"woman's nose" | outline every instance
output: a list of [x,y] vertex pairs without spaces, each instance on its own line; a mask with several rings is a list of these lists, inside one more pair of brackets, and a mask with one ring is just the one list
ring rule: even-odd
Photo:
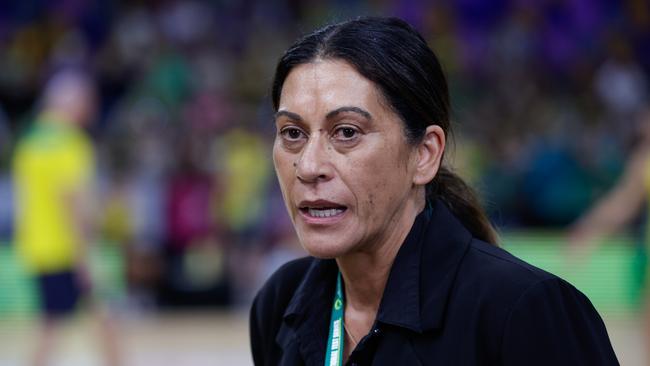
[[304,147],[300,156],[296,164],[296,174],[298,179],[304,183],[315,183],[325,181],[331,179],[333,170],[331,164],[329,151],[323,138],[319,136],[313,136]]

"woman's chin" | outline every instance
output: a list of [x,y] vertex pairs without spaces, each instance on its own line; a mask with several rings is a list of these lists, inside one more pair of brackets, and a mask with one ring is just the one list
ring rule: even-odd
[[332,242],[324,243],[319,243],[313,240],[308,242],[304,241],[301,241],[302,247],[306,250],[308,254],[314,257],[322,259],[331,259],[339,257],[345,255],[350,249],[348,246],[342,243],[333,244]]

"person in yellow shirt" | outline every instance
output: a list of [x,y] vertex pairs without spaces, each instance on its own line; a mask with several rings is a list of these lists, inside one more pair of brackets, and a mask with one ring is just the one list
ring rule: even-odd
[[[47,364],[60,320],[74,311],[80,295],[90,289],[86,255],[86,245],[91,242],[92,227],[91,190],[94,173],[94,161],[92,144],[82,128],[91,121],[95,111],[95,95],[92,80],[79,71],[67,70],[54,75],[45,88],[41,102],[41,110],[30,129],[19,141],[15,152],[13,164],[13,176],[16,193],[15,241],[18,252],[26,268],[35,278],[43,317],[42,331],[38,341],[34,364]],[[114,340],[107,321],[100,321],[110,363],[116,363]]]

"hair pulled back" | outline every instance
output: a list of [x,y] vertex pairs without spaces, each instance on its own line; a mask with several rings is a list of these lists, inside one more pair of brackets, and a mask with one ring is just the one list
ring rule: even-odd
[[[377,86],[388,105],[403,121],[405,134],[410,144],[416,144],[422,141],[427,127],[433,124],[440,126],[448,137],[451,132],[449,92],[447,82],[438,59],[421,35],[407,23],[397,18],[363,17],[357,19],[326,26],[303,37],[287,50],[278,63],[272,87],[272,99],[274,110],[278,109],[282,88],[286,78],[294,67],[320,59],[333,59],[344,60],[355,68],[359,73]],[[495,245],[497,240],[495,231],[484,213],[474,192],[464,181],[445,166],[441,166],[435,177],[427,186],[427,200],[438,198],[444,203],[475,237]]]

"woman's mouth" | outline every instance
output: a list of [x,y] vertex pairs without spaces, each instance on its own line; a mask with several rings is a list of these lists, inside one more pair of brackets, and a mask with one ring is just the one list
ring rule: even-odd
[[[345,208],[305,208],[303,212],[305,212],[310,216],[318,218],[324,218],[336,216],[342,214],[345,210]],[[303,210],[302,208],[301,211]]]
[[316,201],[304,201],[299,204],[299,209],[301,216],[311,223],[328,223],[336,221],[344,215],[347,210],[347,207],[336,203],[322,200],[318,200]]

